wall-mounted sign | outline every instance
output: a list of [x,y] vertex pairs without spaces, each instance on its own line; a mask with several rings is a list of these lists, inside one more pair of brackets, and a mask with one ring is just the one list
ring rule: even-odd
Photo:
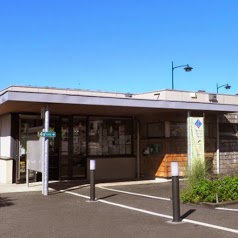
[[162,148],[161,144],[152,144],[148,145],[145,149],[143,153],[145,155],[154,154],[158,154],[162,152]]

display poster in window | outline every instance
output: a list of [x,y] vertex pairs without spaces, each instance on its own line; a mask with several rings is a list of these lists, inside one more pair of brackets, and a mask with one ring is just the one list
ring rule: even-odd
[[[99,120],[93,120],[89,122],[88,148],[88,155],[120,155],[131,154],[132,141],[132,120],[125,120],[101,119]],[[128,145],[128,148],[125,146]]]
[[125,150],[126,148],[125,154],[130,155],[132,153],[131,150],[131,145],[126,145],[126,146]]
[[120,154],[122,155],[126,153],[125,146],[123,143],[122,145],[120,145],[119,149],[120,147]]
[[170,125],[170,136],[173,137],[186,137],[187,135],[187,124],[182,122],[171,122]]
[[147,136],[151,138],[162,137],[166,136],[165,135],[165,128],[164,123],[150,123],[152,124],[148,124],[147,127]]

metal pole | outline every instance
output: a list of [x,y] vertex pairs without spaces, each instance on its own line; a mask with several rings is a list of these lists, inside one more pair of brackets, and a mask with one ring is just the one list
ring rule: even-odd
[[[48,194],[48,183],[49,165],[49,138],[47,137],[45,137],[44,156],[44,171],[43,177],[44,175],[43,186],[43,195],[47,196]],[[45,106],[45,120],[44,131],[47,132],[49,131],[49,107],[47,103]]]
[[90,201],[95,201],[95,175],[96,161],[94,160],[90,160]]
[[26,162],[26,182],[28,188],[29,186],[29,176],[28,163],[28,159]]
[[174,69],[173,64],[173,60],[172,62],[172,89],[174,89],[174,78],[173,73]]
[[219,143],[220,145],[219,134],[219,115],[217,115],[217,145],[216,156],[217,170],[217,174],[221,173],[220,172],[220,148]]
[[178,166],[178,162],[172,162],[171,164],[172,182],[172,194],[173,212],[173,222],[179,222],[181,221],[180,216],[180,206],[179,183],[179,175]]
[[187,114],[187,154],[188,168],[188,172],[190,172],[191,166],[191,145],[190,130],[190,111],[188,111]]
[[140,176],[140,124],[138,120],[137,122],[137,177],[139,180]]

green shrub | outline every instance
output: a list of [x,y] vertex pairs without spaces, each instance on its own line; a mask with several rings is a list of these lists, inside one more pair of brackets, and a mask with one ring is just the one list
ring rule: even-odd
[[219,202],[227,201],[238,200],[238,175],[231,177],[227,176],[215,177],[211,178],[205,177],[203,178],[199,177],[196,181],[194,178],[191,180],[188,179],[188,183],[186,187],[181,193],[181,201],[184,203],[194,203],[209,202],[213,203],[216,202],[216,195],[218,196]]
[[181,193],[181,199],[183,203],[191,203],[210,202],[215,202],[216,200],[216,195],[214,183],[210,180],[204,178],[199,180],[196,182],[191,183],[193,184],[188,184],[187,188],[184,189]]
[[237,200],[238,198],[238,176],[231,177],[229,176],[224,176],[222,177],[216,181],[216,191],[220,202],[224,201],[228,201]]

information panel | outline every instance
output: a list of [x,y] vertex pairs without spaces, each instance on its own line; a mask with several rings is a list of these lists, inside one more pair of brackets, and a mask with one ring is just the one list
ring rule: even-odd
[[45,138],[43,137],[39,137],[39,138],[37,136],[30,138],[27,142],[27,153],[28,169],[31,170],[43,173],[44,150],[44,144]]

